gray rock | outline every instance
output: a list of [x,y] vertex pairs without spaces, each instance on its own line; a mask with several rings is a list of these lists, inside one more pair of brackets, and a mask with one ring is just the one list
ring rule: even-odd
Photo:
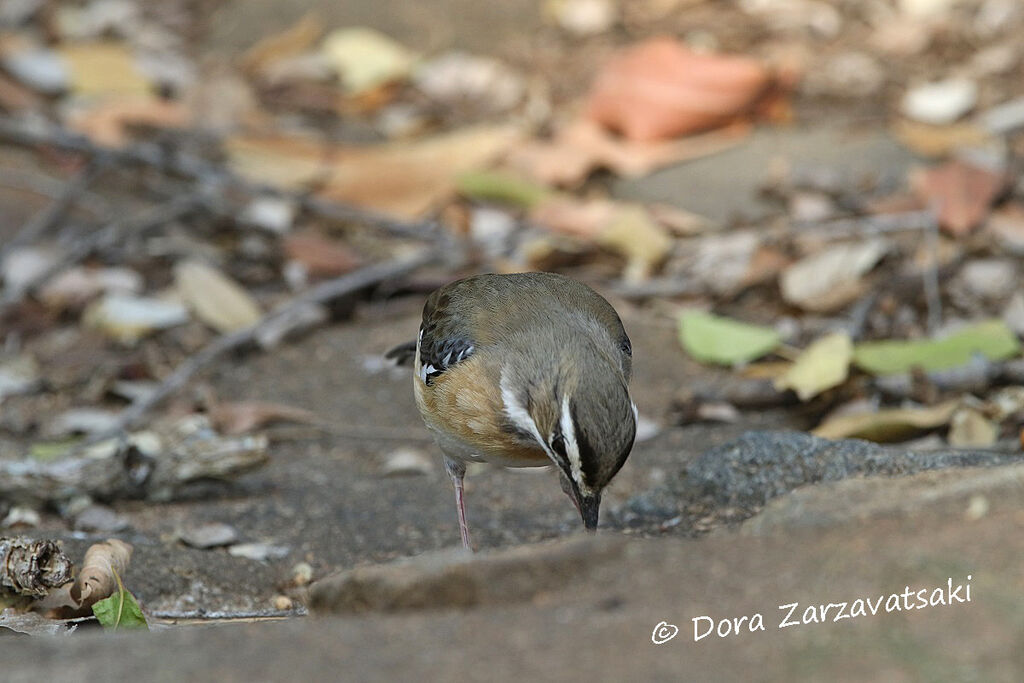
[[984,466],[1024,462],[1024,456],[980,451],[912,452],[854,439],[835,441],[818,438],[805,433],[780,431],[776,432],[747,432],[734,442],[712,449],[699,456],[686,471],[683,483],[684,489],[712,498],[715,504],[755,508],[774,498],[803,485],[823,481],[836,481],[859,475],[903,475],[942,468]]
[[799,528],[824,527],[885,517],[906,516],[933,509],[938,513],[951,510],[969,521],[973,521],[999,507],[1019,507],[1020,494],[1024,487],[1024,464],[1000,467],[924,472],[909,477],[889,478],[858,478],[803,488],[769,502],[761,513],[744,523],[741,531],[749,536]]
[[309,604],[312,610],[322,612],[402,611],[406,610],[476,606],[529,600],[541,593],[582,579],[595,569],[620,557],[627,542],[622,538],[602,536],[579,536],[554,543],[521,546],[505,551],[471,554],[461,549],[434,552],[385,564],[358,568],[327,577],[310,585]]
[[12,52],[2,58],[3,66],[17,79],[26,85],[43,94],[52,95],[58,94],[67,89],[70,77],[66,64],[54,51],[44,48],[28,48]]
[[95,504],[91,504],[79,513],[74,520],[74,529],[82,531],[91,532],[108,533],[120,531],[130,527],[127,519],[107,506]]

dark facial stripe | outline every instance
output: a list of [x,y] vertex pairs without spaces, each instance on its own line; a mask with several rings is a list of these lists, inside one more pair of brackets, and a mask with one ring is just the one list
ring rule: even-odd
[[580,458],[580,468],[583,479],[587,485],[592,486],[599,480],[599,463],[598,456],[586,435],[580,428],[580,424],[576,412],[576,407],[574,403],[570,403],[570,415],[575,428],[575,436]]

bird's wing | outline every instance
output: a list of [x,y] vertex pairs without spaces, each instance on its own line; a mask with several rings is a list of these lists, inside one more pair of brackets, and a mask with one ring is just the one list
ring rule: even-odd
[[470,357],[476,349],[476,344],[470,332],[467,316],[460,315],[453,304],[459,298],[451,296],[460,283],[456,282],[433,293],[427,300],[424,307],[418,342],[419,356],[417,364],[418,374],[427,386],[432,385],[434,380],[452,366]]

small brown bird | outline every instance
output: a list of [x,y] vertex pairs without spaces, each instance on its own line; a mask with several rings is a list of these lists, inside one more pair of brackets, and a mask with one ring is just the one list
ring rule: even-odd
[[471,549],[463,498],[463,479],[468,462],[485,462],[514,467],[556,465],[563,489],[579,510],[586,530],[597,527],[602,490],[625,463],[635,440],[637,413],[628,391],[632,354],[630,341],[614,308],[588,286],[563,276],[547,273],[481,275],[453,282],[433,292],[425,302],[418,340],[392,349],[387,356],[414,363],[414,396],[425,423],[443,453],[445,466],[454,484],[462,544]]

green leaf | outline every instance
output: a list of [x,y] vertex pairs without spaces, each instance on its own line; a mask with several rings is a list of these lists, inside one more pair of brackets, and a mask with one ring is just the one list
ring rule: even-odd
[[140,628],[148,630],[148,625],[135,597],[125,588],[118,574],[113,572],[118,585],[118,590],[111,596],[93,604],[92,609],[95,616],[102,626],[112,629],[123,628]]
[[44,462],[53,461],[65,456],[82,439],[76,438],[64,439],[66,440],[37,442],[32,445],[29,450],[29,456],[34,459]]
[[735,365],[751,361],[763,356],[777,348],[781,341],[780,334],[771,328],[753,325],[699,311],[687,311],[681,314],[679,321],[680,340],[685,350],[699,361],[727,365]]
[[1002,320],[989,320],[972,325],[944,338],[931,340],[870,342],[859,344],[854,348],[854,362],[860,368],[877,376],[907,372],[916,366],[926,371],[946,370],[967,364],[974,354],[981,354],[991,360],[1001,360],[1015,356],[1020,352],[1020,344],[1016,336]]
[[459,175],[456,180],[457,191],[469,199],[485,200],[514,205],[525,208],[531,208],[554,194],[546,188],[508,173],[492,171],[471,171]]
[[826,390],[842,384],[846,380],[853,351],[853,345],[849,335],[843,332],[828,335],[817,340],[801,353],[794,363],[784,375],[776,380],[775,385],[777,390],[793,389],[801,401],[806,401]]

